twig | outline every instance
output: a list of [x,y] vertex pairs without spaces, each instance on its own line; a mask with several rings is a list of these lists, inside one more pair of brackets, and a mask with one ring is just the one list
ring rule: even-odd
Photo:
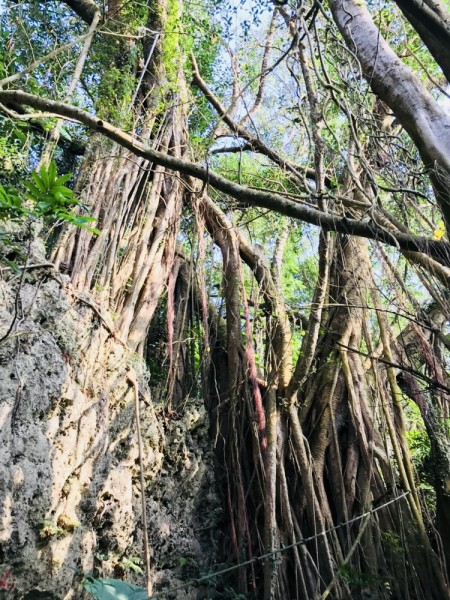
[[399,369],[401,371],[407,372],[421,379],[427,383],[448,393],[450,393],[450,387],[446,386],[445,384],[441,383],[435,379],[429,377],[410,367],[404,365],[400,365],[384,358],[376,356],[372,354],[365,353],[354,348],[352,348],[339,342],[336,342],[338,346],[342,347],[348,351],[355,353],[370,359],[375,360],[388,366],[395,369]]
[[[41,262],[43,263],[38,263],[27,265],[22,266],[24,267],[17,267],[18,270],[29,270],[41,268],[52,268],[56,266],[51,262]],[[12,267],[4,267],[0,268],[0,273],[6,272],[7,271],[14,270],[14,268]]]

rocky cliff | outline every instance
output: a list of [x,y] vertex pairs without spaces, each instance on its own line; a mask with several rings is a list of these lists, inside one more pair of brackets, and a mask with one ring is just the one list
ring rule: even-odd
[[46,260],[42,242],[21,240],[28,245],[26,269],[2,268],[0,286],[0,335],[12,329],[0,346],[0,597],[15,599],[68,599],[86,597],[81,585],[83,574],[120,578],[142,585],[143,556],[139,456],[136,429],[134,379],[138,383],[143,441],[143,464],[146,487],[145,491],[154,589],[163,591],[166,598],[197,598],[199,592],[191,586],[172,595],[169,590],[199,575],[214,558],[220,508],[215,489],[206,412],[200,400],[186,399],[184,410],[173,418],[166,417],[162,408],[152,402],[151,377],[141,359],[131,353],[114,334],[114,315],[103,313],[93,297],[83,295],[72,288],[69,277],[56,272]]

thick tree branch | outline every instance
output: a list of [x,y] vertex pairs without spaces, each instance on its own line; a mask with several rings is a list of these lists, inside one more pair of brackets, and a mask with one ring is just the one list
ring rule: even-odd
[[[8,109],[4,108],[5,113],[12,119],[16,119],[21,120],[22,118],[26,121],[28,126],[26,131],[29,132],[35,131],[42,135],[46,135],[49,129],[44,126],[44,121],[32,115],[28,115],[24,110],[22,106],[9,104]],[[73,139],[69,140],[65,138],[60,138],[58,141],[58,145],[72,154],[76,156],[83,156],[86,150],[86,143],[79,139]]]
[[242,202],[272,210],[281,214],[336,232],[363,237],[379,241],[406,251],[424,252],[445,266],[450,267],[450,243],[399,232],[392,233],[371,220],[360,220],[345,218],[302,205],[274,193],[255,190],[231,181],[212,171],[205,165],[184,160],[153,149],[125,132],[77,107],[46,99],[17,90],[0,90],[0,103],[7,105],[14,104],[25,105],[41,111],[51,112],[56,116],[81,123],[87,127],[100,132],[113,141],[128,149],[136,155],[184,175],[193,177]]
[[388,105],[413,140],[429,173],[447,228],[450,229],[450,117],[447,109],[439,105],[408,66],[404,64],[381,35],[365,5],[355,0],[331,0],[330,5],[334,19],[347,45],[359,60],[365,77],[376,95]]
[[442,70],[448,81],[450,81],[450,54],[449,50],[450,42],[450,18],[445,7],[436,0],[433,0],[428,7],[427,3],[420,0],[394,0],[404,15],[419,35]]
[[210,154],[233,153],[238,153],[250,151],[253,151],[253,147],[249,143],[245,143],[237,146],[229,146],[216,148],[210,151]]
[[90,25],[94,19],[95,15],[99,12],[99,8],[93,0],[60,0],[65,4],[69,6],[77,15]]

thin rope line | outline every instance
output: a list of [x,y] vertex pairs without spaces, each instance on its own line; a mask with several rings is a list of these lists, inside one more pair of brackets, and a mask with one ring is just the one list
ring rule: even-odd
[[267,553],[232,566],[199,578],[191,580],[183,584],[163,591],[157,592],[148,600],[152,600],[185,588],[191,585],[198,585],[211,579],[231,572],[245,566],[248,566],[256,562],[262,561],[268,558],[274,559],[276,555],[326,535],[340,528],[361,520],[368,516],[372,515],[390,505],[404,498],[412,492],[407,491],[399,496],[383,504],[345,522],[332,527],[312,536],[301,539],[291,544],[278,549],[275,549]]

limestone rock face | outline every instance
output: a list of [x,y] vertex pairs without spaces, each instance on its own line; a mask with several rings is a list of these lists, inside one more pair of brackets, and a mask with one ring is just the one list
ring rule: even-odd
[[[103,315],[91,297],[84,296],[72,289],[68,277],[59,275],[49,266],[28,268],[21,284],[19,276],[4,270],[0,284],[0,338],[14,322],[10,335],[0,345],[0,596],[13,599],[66,599],[86,597],[81,585],[82,573],[121,578],[143,585],[143,577],[129,568],[143,560],[138,451],[134,407],[134,389],[129,380],[130,375],[139,382],[145,472],[147,511],[155,590],[166,590],[169,598],[171,588],[197,576],[214,556],[215,526],[220,510],[214,490],[212,455],[209,449],[207,415],[200,401],[187,400],[184,414],[173,420],[163,417],[162,408],[153,405],[145,367],[111,332],[113,321],[109,315]],[[198,592],[188,587],[172,597],[196,598]],[[27,264],[42,262],[43,249],[38,246]]]

